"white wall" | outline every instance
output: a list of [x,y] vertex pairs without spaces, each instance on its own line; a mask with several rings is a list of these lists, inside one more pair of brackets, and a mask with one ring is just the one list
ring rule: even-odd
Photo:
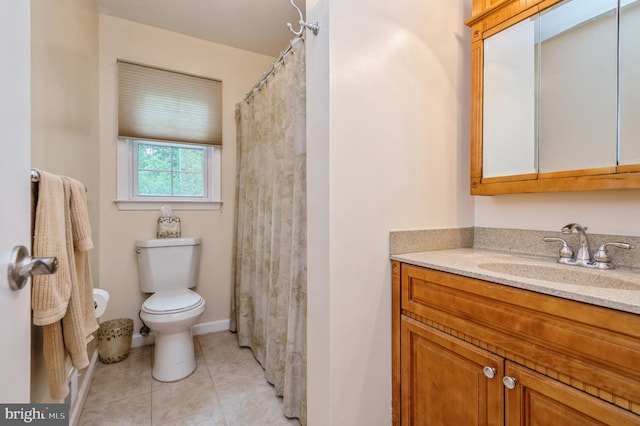
[[329,133],[330,126],[329,115],[329,67],[330,21],[328,0],[321,0],[306,4],[307,22],[321,22],[322,28],[315,37],[309,33],[306,38],[307,108],[307,280],[307,417],[309,425],[330,425],[330,372],[331,362],[330,337],[329,238],[330,231],[329,224],[330,199],[329,194],[330,154]]
[[[473,226],[473,202],[468,193],[469,155],[469,73],[470,45],[469,32],[463,22],[472,13],[470,0],[440,1],[366,1],[318,0],[307,2],[308,21],[322,16],[319,38],[308,34],[308,106],[309,255],[308,284],[309,424],[387,425],[390,421],[391,393],[391,302],[388,234],[391,229]],[[328,90],[328,97],[318,89]]]
[[159,211],[119,211],[113,201],[116,197],[116,146],[117,140],[116,59],[122,59],[222,80],[223,90],[222,198],[224,205],[221,211],[181,211],[174,205],[174,212],[181,217],[182,234],[186,236],[198,235],[203,237],[200,283],[196,290],[206,299],[207,309],[200,321],[204,323],[229,319],[230,308],[232,242],[234,215],[236,149],[235,144],[235,103],[239,102],[271,63],[273,58],[208,42],[179,34],[100,14],[100,180],[101,184],[100,213],[101,244],[99,285],[111,293],[111,301],[103,319],[126,317],[135,319],[135,332],[140,328],[138,313],[144,296],[139,292],[136,259],[134,251],[135,240],[154,238]]
[[589,227],[589,233],[640,236],[640,191],[636,190],[614,191],[583,192],[563,193],[502,195],[489,197],[475,197],[475,227],[513,228],[535,230],[559,231],[566,224],[576,222]]

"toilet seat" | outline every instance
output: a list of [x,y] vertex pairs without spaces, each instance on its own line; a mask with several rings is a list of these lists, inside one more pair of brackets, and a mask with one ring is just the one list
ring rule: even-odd
[[204,299],[198,294],[188,289],[180,289],[176,290],[168,290],[155,293],[146,300],[142,306],[142,311],[151,314],[170,314],[183,312],[198,308],[204,303]]

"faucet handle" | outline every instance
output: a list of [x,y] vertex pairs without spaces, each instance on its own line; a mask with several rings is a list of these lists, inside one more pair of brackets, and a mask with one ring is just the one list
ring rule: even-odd
[[606,251],[606,247],[611,246],[619,248],[630,249],[635,249],[635,246],[627,243],[619,242],[608,242],[599,246],[599,247],[594,254],[594,260],[597,262],[606,263],[610,263],[611,260]]
[[574,254],[572,249],[570,248],[565,240],[561,238],[551,237],[543,237],[543,241],[546,242],[561,242],[562,244],[559,254],[560,259],[573,259]]

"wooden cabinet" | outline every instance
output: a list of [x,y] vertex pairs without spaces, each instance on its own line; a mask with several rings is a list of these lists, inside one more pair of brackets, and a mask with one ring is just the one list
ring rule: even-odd
[[623,425],[640,424],[640,319],[635,315],[553,297],[393,261],[393,425],[581,425],[602,424]]
[[[402,368],[401,381],[401,394],[411,396],[402,399],[402,425],[502,425],[503,411],[503,388],[501,378],[504,374],[502,358],[427,326],[410,318],[402,318],[401,323],[402,345],[401,362]],[[484,373],[485,368],[492,372],[493,377],[487,377]]]
[[505,371],[506,377],[515,379],[515,388],[505,390],[505,424],[510,425],[561,425],[565,426],[608,425],[640,425],[640,420],[637,416],[596,398],[586,393],[564,384],[557,380],[547,377],[515,363],[507,361]]

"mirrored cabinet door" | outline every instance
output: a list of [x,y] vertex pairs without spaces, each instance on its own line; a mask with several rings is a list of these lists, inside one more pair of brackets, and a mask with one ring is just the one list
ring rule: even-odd
[[540,27],[539,41],[540,45],[539,70],[540,74],[539,121],[539,150],[540,156],[539,169],[540,173],[616,166],[617,111],[617,0],[573,0],[544,11],[539,15]]
[[620,98],[620,125],[619,148],[619,165],[640,164],[640,0],[621,0],[619,42],[620,67],[619,72]]
[[535,38],[535,21],[527,19],[500,32],[485,40],[484,46],[483,149],[483,177],[494,177],[532,173],[537,173],[536,109],[536,105]]

